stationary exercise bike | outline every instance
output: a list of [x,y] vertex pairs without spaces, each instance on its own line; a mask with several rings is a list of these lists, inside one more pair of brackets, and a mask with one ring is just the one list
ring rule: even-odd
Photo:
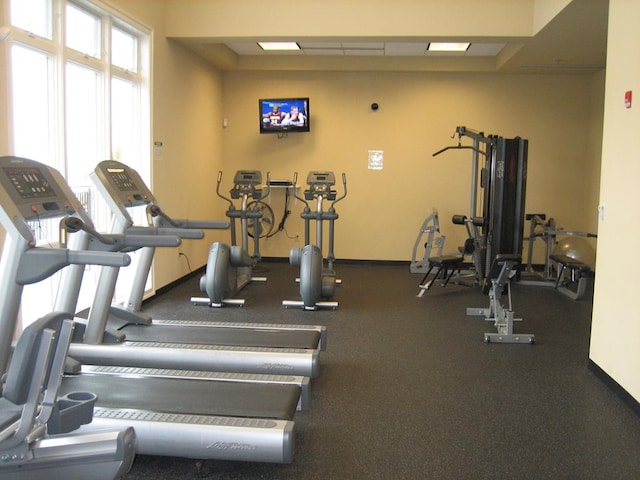
[[[282,305],[286,308],[291,307],[301,307],[306,310],[316,310],[320,308],[328,308],[337,309],[338,303],[334,301],[325,301],[321,300],[333,297],[336,285],[340,283],[336,276],[333,266],[335,260],[334,249],[334,225],[338,215],[335,209],[335,205],[346,197],[347,193],[346,175],[342,173],[343,189],[343,196],[337,197],[337,191],[331,189],[335,184],[335,177],[333,172],[319,171],[313,171],[308,174],[307,181],[308,188],[304,192],[304,198],[299,196],[296,192],[297,173],[293,176],[294,196],[305,204],[301,217],[305,223],[305,246],[301,248],[293,248],[290,252],[290,265],[300,266],[300,276],[299,280],[301,300],[297,301],[284,300]],[[328,236],[329,245],[326,266],[322,251],[323,239],[323,222],[328,222],[329,229]],[[310,221],[316,221],[316,245],[310,243]],[[323,204],[325,200],[332,202],[328,210],[324,211]],[[314,200],[316,204],[316,210],[312,212],[309,202]]]
[[[230,204],[226,214],[231,220],[231,245],[221,242],[214,242],[210,249],[205,273],[200,280],[200,289],[207,293],[207,297],[192,297],[191,302],[198,305],[207,305],[211,307],[221,307],[225,305],[244,306],[244,299],[231,298],[251,282],[266,282],[266,277],[252,277],[253,269],[260,259],[259,244],[263,214],[265,203],[261,201],[270,194],[270,177],[268,173],[266,189],[262,189],[262,175],[260,171],[250,170],[238,170],[235,175],[233,187],[230,191],[230,198],[219,193],[222,179],[222,172],[218,172],[216,194]],[[237,244],[236,219],[241,222],[241,245]],[[249,236],[253,241],[253,254],[248,254]],[[240,210],[235,207],[234,200],[241,203]],[[250,224],[253,228],[253,233],[249,232]]]

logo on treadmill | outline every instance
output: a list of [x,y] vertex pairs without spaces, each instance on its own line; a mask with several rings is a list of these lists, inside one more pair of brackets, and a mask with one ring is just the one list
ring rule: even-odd
[[221,451],[252,451],[257,449],[257,447],[252,445],[242,443],[232,442],[222,442],[218,441],[212,443],[207,446],[207,449],[213,449]]
[[262,366],[267,370],[293,370],[293,365],[274,363],[267,363]]

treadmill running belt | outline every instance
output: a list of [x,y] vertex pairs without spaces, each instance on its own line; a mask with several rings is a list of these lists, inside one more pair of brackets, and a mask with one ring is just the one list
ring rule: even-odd
[[226,328],[182,326],[127,325],[119,330],[126,335],[126,340],[145,342],[164,342],[194,344],[207,344],[228,346],[290,348],[317,349],[320,341],[320,331],[272,330],[266,330],[239,328]]
[[97,406],[116,408],[148,410],[157,412],[238,417],[265,418],[292,420],[301,390],[294,385],[240,383],[173,379],[146,377],[126,377],[106,375],[64,376],[59,395],[80,391],[94,393],[98,397]]

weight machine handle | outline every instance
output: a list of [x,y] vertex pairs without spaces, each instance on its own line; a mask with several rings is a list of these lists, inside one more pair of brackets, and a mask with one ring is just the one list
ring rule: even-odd
[[452,223],[458,225],[463,225],[466,223],[467,219],[468,218],[464,215],[453,215],[452,219]]
[[453,149],[457,150],[460,149],[469,149],[477,153],[484,155],[486,155],[486,153],[479,149],[473,146],[464,146],[459,143],[457,146],[449,146],[445,147],[431,155],[434,157],[448,150]]

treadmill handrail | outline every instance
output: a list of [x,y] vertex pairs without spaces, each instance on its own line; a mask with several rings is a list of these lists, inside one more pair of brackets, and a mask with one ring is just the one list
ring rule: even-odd
[[172,221],[177,227],[185,229],[198,229],[207,230],[224,229],[228,229],[231,223],[227,221],[213,221],[201,220],[179,219],[172,219]]
[[127,266],[131,263],[131,258],[126,253],[108,252],[77,251],[67,249],[53,248],[34,247],[25,251],[20,259],[16,282],[20,285],[25,285],[35,283],[44,280],[59,270],[69,265],[88,265],[93,264],[118,267]]
[[[201,220],[179,219],[175,219],[169,216],[156,202],[146,207],[149,225],[163,226],[163,222],[167,222],[172,227],[188,229],[229,229],[230,223],[226,221],[211,221]],[[154,222],[154,218],[157,220]]]
[[[204,231],[185,228],[164,227],[148,226],[139,226],[133,225],[125,229],[124,233],[128,235],[139,235],[162,236],[171,236],[188,239],[200,239],[204,237]],[[177,246],[181,243],[172,244],[162,245],[164,246]]]

